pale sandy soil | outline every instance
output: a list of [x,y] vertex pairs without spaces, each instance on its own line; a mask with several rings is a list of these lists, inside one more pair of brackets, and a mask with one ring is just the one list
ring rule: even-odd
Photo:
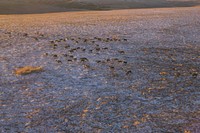
[[[24,15],[0,15],[0,132],[86,132],[123,132],[146,133],[179,133],[188,132],[197,133],[200,129],[200,27],[200,7],[188,7],[186,8],[140,9],[126,10],[71,12]],[[39,66],[43,67],[44,71],[27,75],[17,76],[13,73],[16,68],[24,66]]]

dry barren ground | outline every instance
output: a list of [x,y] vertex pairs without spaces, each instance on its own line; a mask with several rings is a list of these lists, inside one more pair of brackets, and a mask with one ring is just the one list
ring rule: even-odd
[[125,9],[148,8],[167,7],[189,7],[196,6],[200,5],[200,1],[198,0],[55,0],[5,0],[1,0],[0,3],[0,14],[27,14],[46,13],[72,11],[101,10]]
[[[0,132],[82,132],[123,132],[146,133],[198,133],[200,129],[200,26],[200,7],[189,7],[191,8],[151,9],[120,10],[116,11],[58,13],[46,14],[18,15],[0,15]],[[19,68],[25,66],[42,67],[43,71],[36,73],[30,73],[26,75],[15,75],[14,71]]]

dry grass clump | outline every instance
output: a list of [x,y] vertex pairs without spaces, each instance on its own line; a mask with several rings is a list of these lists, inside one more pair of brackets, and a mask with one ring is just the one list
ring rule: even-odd
[[43,69],[44,68],[40,67],[26,66],[25,67],[19,68],[14,71],[15,74],[18,75],[24,75],[33,73],[43,71]]

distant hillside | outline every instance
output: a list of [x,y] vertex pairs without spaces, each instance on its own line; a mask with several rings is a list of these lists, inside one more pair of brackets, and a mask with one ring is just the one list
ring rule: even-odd
[[195,6],[200,4],[199,0],[0,0],[0,14],[8,14],[33,13],[37,13],[58,12],[66,11],[87,10],[102,10],[119,9],[140,8],[146,8],[167,7],[180,7],[191,6]]

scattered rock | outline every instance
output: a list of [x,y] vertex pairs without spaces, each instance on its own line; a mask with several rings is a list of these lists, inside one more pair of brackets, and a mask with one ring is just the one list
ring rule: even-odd
[[95,61],[98,63],[101,63],[101,61],[99,60]]
[[70,46],[65,46],[65,50],[66,49],[70,48]]
[[122,54],[124,54],[126,52],[122,50],[117,51]]
[[52,56],[56,58],[59,56],[55,54]]
[[96,48],[96,51],[100,51],[100,48]]
[[77,61],[77,58],[73,58],[74,61]]
[[74,56],[72,55],[68,56],[71,58],[74,58]]
[[23,36],[26,37],[29,35],[26,33],[24,33]]
[[109,66],[110,69],[114,69],[114,66]]
[[99,41],[103,40],[101,38],[97,38],[98,42]]
[[109,48],[105,47],[101,49],[108,50],[108,49]]
[[91,67],[88,65],[83,65],[83,67],[88,69],[89,68]]
[[181,73],[180,72],[176,72],[174,75],[174,76],[179,77],[180,77]]
[[198,73],[197,72],[193,72],[192,75],[195,79],[198,75]]
[[56,60],[57,63],[62,63],[62,61],[60,60]]
[[85,44],[88,40],[86,39],[84,39]]
[[86,58],[80,58],[80,61],[83,62],[88,61],[88,59]]
[[122,60],[118,60],[119,64],[120,63],[124,62]]
[[107,62],[112,61],[109,59],[107,59]]
[[37,41],[40,40],[36,37],[31,37]]
[[129,62],[125,61],[122,63],[126,64]]
[[130,70],[126,72],[126,75],[132,74],[132,71]]
[[48,53],[44,53],[45,57],[46,56],[50,55]]
[[65,54],[62,56],[66,57],[69,55]]
[[125,41],[129,41],[127,39],[123,39]]

